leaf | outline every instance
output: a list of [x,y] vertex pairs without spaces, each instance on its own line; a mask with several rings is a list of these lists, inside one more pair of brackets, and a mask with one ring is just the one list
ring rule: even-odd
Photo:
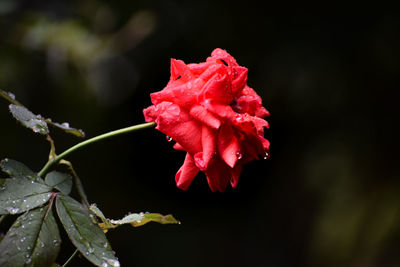
[[10,229],[0,244],[0,266],[5,267],[33,266],[44,267],[51,267],[58,255],[61,241],[56,221],[49,206],[46,207],[34,209],[20,216],[11,227]]
[[164,216],[160,214],[156,213],[133,213],[126,216],[120,220],[113,220],[107,219],[99,209],[95,205],[91,205],[90,209],[92,210],[95,215],[99,217],[103,222],[98,224],[106,233],[108,229],[112,229],[125,224],[130,224],[135,227],[138,227],[146,224],[150,222],[155,222],[163,224],[179,224],[181,223],[172,216],[173,215],[168,215]]
[[11,103],[17,105],[22,105],[15,99],[15,95],[13,93],[2,90],[0,90],[0,96],[2,97]]
[[71,192],[72,186],[72,177],[68,174],[55,171],[51,171],[53,172],[48,173],[45,178],[45,183],[48,185],[57,189],[61,192],[67,195]]
[[41,135],[46,135],[50,132],[49,131],[47,124],[44,119],[40,115],[36,115],[23,106],[15,105],[10,103],[9,108],[14,118],[18,121],[24,126],[31,129],[32,130],[36,133],[43,134]]
[[180,222],[175,219],[172,215],[168,215],[164,216],[158,213],[141,213],[137,214],[130,214],[124,217],[123,219],[119,220],[110,220],[111,223],[115,225],[130,224],[135,227],[141,226],[148,223],[149,222],[156,222],[162,224],[180,224]]
[[4,172],[10,176],[13,177],[25,177],[29,179],[38,181],[42,182],[42,179],[34,172],[24,164],[14,160],[6,158],[7,159],[3,159],[0,163],[0,167],[2,170]]
[[52,194],[51,191],[52,188],[48,186],[38,182],[31,180],[16,178],[11,178],[0,181],[0,214],[18,214],[42,205],[46,203],[50,198]]
[[74,128],[70,126],[68,122],[61,123],[54,122],[50,119],[46,119],[46,122],[51,125],[64,131],[64,132],[72,134],[78,137],[84,138],[85,136],[85,134],[83,130]]
[[98,266],[106,266],[119,267],[120,264],[114,255],[106,237],[102,230],[95,224],[91,221],[89,210],[71,197],[59,194],[56,201],[57,212],[62,223],[68,235],[72,242],[85,257],[94,264]]

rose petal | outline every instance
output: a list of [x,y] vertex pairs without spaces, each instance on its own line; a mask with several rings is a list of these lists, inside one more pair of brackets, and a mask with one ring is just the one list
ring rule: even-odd
[[189,106],[195,103],[201,87],[190,86],[192,84],[185,83],[180,85],[174,86],[168,86],[161,91],[150,94],[151,99],[153,104],[157,105],[163,102],[172,102],[177,105],[185,107],[185,106]]
[[225,50],[218,48],[212,52],[211,57],[209,57],[207,58],[207,62],[212,61],[221,60],[221,59],[225,61],[228,65],[229,66],[238,66],[238,65],[235,59]]
[[171,75],[170,79],[174,81],[177,80],[178,77],[183,80],[187,81],[193,79],[194,77],[189,68],[182,60],[171,59]]
[[248,75],[248,69],[243,67],[242,67],[239,66],[234,68],[235,76],[232,80],[232,93],[236,95],[242,91],[246,84]]
[[[157,117],[155,121],[157,124],[156,128],[168,136],[169,136],[178,143],[187,151],[194,154],[202,150],[201,147],[201,138],[202,128],[201,124],[191,118],[191,117],[186,110],[182,109],[177,105],[173,104],[165,108],[159,110],[163,110]],[[157,107],[162,105],[168,102],[163,102],[162,104],[155,106]]]
[[219,119],[215,117],[212,113],[207,110],[207,109],[200,105],[195,105],[191,108],[190,113],[190,115],[194,117],[196,119],[212,128],[217,129],[220,127],[221,123]]
[[233,110],[231,106],[222,104],[211,100],[207,100],[203,102],[203,103],[207,110],[211,111],[214,114],[223,119],[225,119],[230,121],[234,121],[237,116],[237,113]]
[[185,190],[189,187],[194,178],[197,174],[199,170],[194,163],[194,160],[192,156],[188,153],[187,152],[184,163],[178,171],[175,177],[175,180],[178,188]]
[[225,74],[221,76],[221,75],[217,73],[205,84],[201,93],[202,100],[211,99],[216,102],[222,103],[227,105],[232,102],[234,97],[232,93],[231,83],[227,75]]
[[196,153],[194,156],[196,166],[201,170],[204,171],[206,170],[211,159],[215,156],[216,150],[216,131],[206,126],[203,126],[202,131],[202,147],[203,151]]
[[229,168],[221,159],[217,158],[211,161],[209,166],[205,172],[207,179],[209,185],[212,192],[218,191],[222,192],[225,190],[228,183],[230,179],[230,172]]
[[238,155],[240,154],[240,146],[231,126],[229,125],[223,124],[220,129],[219,131],[218,138],[218,150],[220,157],[224,160],[226,164],[232,168],[234,167],[238,159]]
[[243,165],[241,164],[236,164],[236,166],[232,169],[230,169],[230,181],[232,188],[236,188],[237,185],[239,180],[239,177],[242,171],[243,167]]
[[185,150],[179,143],[175,143],[173,146],[174,149],[180,151],[185,151]]

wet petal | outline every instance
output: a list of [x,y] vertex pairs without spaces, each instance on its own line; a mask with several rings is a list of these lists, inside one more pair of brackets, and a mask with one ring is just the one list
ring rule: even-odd
[[194,155],[195,163],[198,168],[203,171],[206,170],[211,159],[215,156],[216,150],[216,135],[217,135],[216,131],[206,126],[203,126],[202,131],[202,151]]
[[194,160],[192,156],[188,153],[187,152],[184,163],[178,171],[175,177],[175,180],[178,188],[185,190],[189,187],[194,178],[197,174],[199,170],[194,163]]
[[[201,147],[201,141],[202,129],[201,124],[196,121],[192,119],[188,112],[183,109],[181,109],[178,105],[173,104],[167,106],[169,107],[163,109],[157,117],[155,121],[157,125],[156,129],[160,131],[169,136],[178,143],[187,151],[194,154],[202,150]],[[165,102],[156,106],[161,106]]]
[[240,146],[231,126],[229,125],[223,124],[225,125],[222,125],[219,131],[218,138],[218,150],[220,157],[224,160],[226,164],[232,168],[234,167],[238,159],[238,158],[237,154],[240,153]]
[[201,98],[205,100],[208,99],[212,99],[213,101],[225,104],[228,104],[233,101],[233,97],[234,97],[232,93],[231,83],[227,75],[225,74],[221,76],[220,74],[216,74],[205,84],[201,93]]
[[230,172],[229,168],[221,159],[217,158],[211,161],[209,166],[205,172],[207,179],[209,185],[212,192],[216,192],[217,191],[223,192],[226,188],[227,184],[229,183],[230,177]]
[[242,67],[238,66],[239,67],[235,67],[233,70],[235,73],[235,77],[233,77],[232,84],[232,93],[235,94],[240,93],[245,86],[247,82],[248,72],[247,68]]
[[182,60],[171,59],[171,75],[170,79],[174,81],[178,79],[178,77],[183,80],[187,81],[193,79],[194,77],[189,68]]
[[196,119],[212,128],[217,129],[220,127],[221,123],[219,119],[215,117],[212,113],[207,110],[207,109],[200,105],[196,105],[192,107],[190,111],[190,115],[191,115]]
[[232,188],[236,188],[237,185],[239,180],[239,177],[242,171],[243,167],[243,165],[241,164],[236,164],[236,166],[232,169],[230,169],[230,181]]

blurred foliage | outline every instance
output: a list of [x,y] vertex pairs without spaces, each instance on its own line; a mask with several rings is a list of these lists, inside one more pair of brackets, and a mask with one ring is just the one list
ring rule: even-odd
[[[5,0],[0,2],[0,88],[21,96],[21,102],[39,113],[70,121],[74,126],[85,129],[88,136],[143,121],[141,110],[150,104],[149,93],[162,89],[168,79],[169,57],[179,58],[187,62],[203,61],[215,47],[225,48],[244,66],[249,68],[249,84],[262,96],[265,106],[272,114],[267,138],[271,140],[271,159],[250,164],[245,167],[238,188],[219,195],[209,194],[205,179],[196,179],[188,192],[181,192],[175,188],[173,177],[184,155],[174,151],[161,135],[151,131],[131,137],[122,137],[90,149],[73,158],[91,197],[108,195],[99,203],[110,217],[116,217],[127,208],[120,203],[134,203],[137,210],[158,210],[176,215],[184,224],[171,230],[159,229],[149,225],[134,233],[111,233],[110,238],[124,263],[137,266],[196,266],[363,266],[368,267],[399,266],[400,224],[399,142],[397,141],[400,55],[398,34],[400,26],[399,16],[394,9],[365,5],[358,10],[262,7],[254,0],[237,6],[227,1],[101,1],[17,1]],[[39,169],[47,158],[47,146],[17,129],[8,116],[5,104],[0,116],[3,137],[10,141],[0,149],[0,157],[27,159],[21,140],[31,145],[28,149],[43,154],[29,164]],[[68,147],[72,141],[60,137],[60,147]],[[99,180],[110,187],[103,189],[94,186]],[[92,176],[94,166],[98,172]]]

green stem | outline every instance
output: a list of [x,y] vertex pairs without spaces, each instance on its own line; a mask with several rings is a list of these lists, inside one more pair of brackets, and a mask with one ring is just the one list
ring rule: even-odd
[[150,122],[124,128],[106,133],[92,138],[77,144],[74,146],[68,149],[54,158],[53,160],[49,160],[46,164],[38,174],[39,176],[43,177],[52,166],[57,163],[71,153],[79,149],[80,148],[92,143],[105,139],[122,134],[139,130],[148,128],[153,127],[156,125],[154,122]]
[[67,265],[75,256],[78,252],[78,249],[76,249],[72,255],[70,257],[62,266],[63,267],[67,266]]
[[12,97],[9,95],[10,94],[2,90],[0,90],[0,96],[2,97],[11,103],[18,106],[22,106],[22,104],[20,103]]

